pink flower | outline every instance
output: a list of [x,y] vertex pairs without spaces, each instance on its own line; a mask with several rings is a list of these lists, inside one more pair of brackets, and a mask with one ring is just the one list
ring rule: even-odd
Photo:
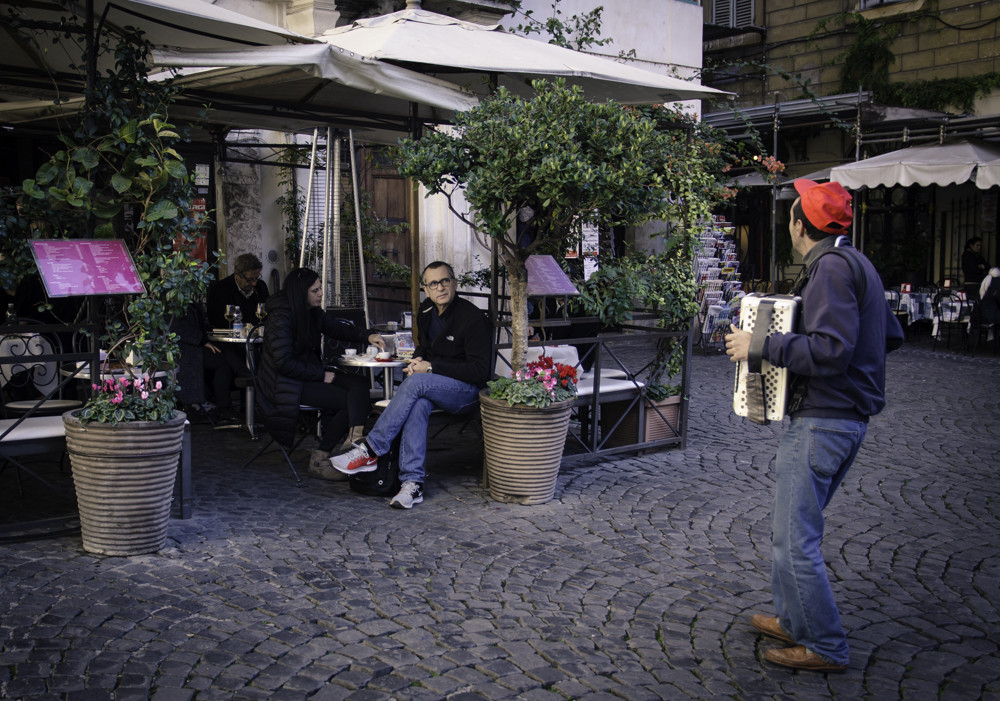
[[123,400],[123,396],[120,392],[110,399],[110,402],[114,404],[118,404],[122,402]]
[[158,380],[155,384],[154,391],[158,391],[162,389],[162,382]]
[[145,390],[143,390],[140,395],[143,400],[147,399],[149,395],[149,393]]

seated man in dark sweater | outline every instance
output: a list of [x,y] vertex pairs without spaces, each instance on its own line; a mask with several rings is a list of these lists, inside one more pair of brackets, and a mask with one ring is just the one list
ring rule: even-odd
[[243,322],[247,327],[260,321],[257,315],[257,305],[266,302],[269,292],[266,283],[261,279],[262,263],[256,256],[250,253],[244,253],[236,258],[234,274],[216,281],[209,286],[207,297],[207,310],[209,322],[213,328],[229,328],[229,322],[225,317],[226,305],[236,305],[241,308]]
[[457,297],[457,283],[452,266],[436,260],[424,269],[422,279],[427,296],[420,306],[418,317],[418,344],[405,371],[407,376],[368,435],[347,450],[330,459],[334,467],[347,475],[376,470],[378,456],[388,453],[395,438],[401,435],[399,462],[400,491],[390,502],[391,507],[408,509],[423,500],[428,419],[434,408],[461,415],[478,404],[478,394],[492,375],[492,349],[489,324],[484,312],[468,301]]

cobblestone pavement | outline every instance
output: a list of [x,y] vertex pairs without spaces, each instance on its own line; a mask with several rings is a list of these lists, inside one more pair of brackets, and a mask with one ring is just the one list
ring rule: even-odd
[[790,671],[760,663],[770,643],[751,632],[749,613],[770,611],[768,515],[772,489],[771,461],[781,426],[759,427],[731,415],[732,368],[723,355],[695,356],[688,448],[571,467],[561,475],[556,500],[534,508],[492,502],[479,486],[474,456],[435,465],[424,503],[410,511],[391,510],[385,500],[355,496],[344,485],[311,481],[298,487],[274,457],[242,470],[243,459],[259,448],[236,433],[195,427],[195,518],[171,521],[169,546],[156,556],[102,558],[83,553],[77,536],[0,545],[0,697],[7,699],[156,699],[590,699],[1000,699],[1000,436],[1000,359],[937,353],[918,347],[901,350],[889,358],[890,405],[873,423],[857,462],[829,509],[825,551],[852,650],[850,669],[840,676]]

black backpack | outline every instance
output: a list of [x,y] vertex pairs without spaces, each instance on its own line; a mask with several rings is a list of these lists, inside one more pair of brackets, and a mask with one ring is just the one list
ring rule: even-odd
[[395,495],[401,487],[399,476],[399,437],[393,443],[389,453],[379,456],[376,470],[370,472],[353,475],[349,478],[349,485],[352,490],[364,495],[382,497]]

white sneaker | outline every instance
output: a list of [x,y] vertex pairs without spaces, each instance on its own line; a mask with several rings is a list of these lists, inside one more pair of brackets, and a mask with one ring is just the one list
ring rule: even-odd
[[390,507],[401,509],[410,509],[414,505],[423,502],[422,488],[421,484],[411,481],[402,482],[401,490],[394,496],[390,502]]
[[330,462],[336,470],[348,475],[369,472],[377,470],[378,456],[368,449],[367,444],[363,441],[359,441],[350,448],[330,458]]

